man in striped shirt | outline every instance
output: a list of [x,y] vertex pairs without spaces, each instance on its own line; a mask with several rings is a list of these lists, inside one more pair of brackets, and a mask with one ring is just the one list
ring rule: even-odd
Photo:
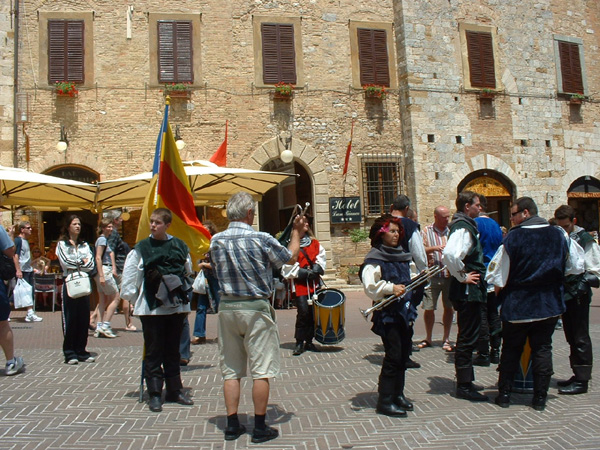
[[284,263],[293,264],[297,261],[300,245],[299,231],[304,228],[305,218],[298,215],[294,220],[289,247],[285,247],[269,234],[255,231],[252,227],[255,217],[255,202],[249,193],[239,192],[232,196],[227,205],[227,216],[230,221],[228,229],[213,236],[210,245],[210,257],[213,271],[219,281],[220,303],[218,317],[218,339],[220,354],[220,365],[224,383],[224,394],[227,413],[227,425],[225,429],[225,440],[236,440],[247,430],[239,421],[238,410],[240,395],[240,379],[245,376],[249,364],[253,382],[252,397],[254,405],[255,424],[251,442],[262,443],[278,437],[278,430],[265,424],[265,419],[269,395],[269,379],[278,375],[280,369],[279,336],[273,308],[268,304],[273,288],[273,269],[280,269]]
[[[425,292],[426,294],[423,304],[426,335],[425,339],[421,342],[420,346],[425,347],[431,345],[433,328],[435,321],[435,311],[437,308],[438,299],[441,293],[444,311],[442,320],[443,328],[443,347],[447,352],[452,350],[449,338],[451,329],[454,312],[449,297],[450,281],[449,272],[445,269],[443,272],[431,278],[430,283]],[[434,211],[434,222],[422,231],[423,239],[429,267],[443,266],[442,259],[442,253],[448,239],[449,229],[448,227],[450,212],[448,208],[444,206],[437,206]]]

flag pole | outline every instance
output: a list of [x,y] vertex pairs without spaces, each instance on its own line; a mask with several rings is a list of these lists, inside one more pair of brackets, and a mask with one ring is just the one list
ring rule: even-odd
[[351,128],[351,133],[350,140],[348,144],[345,158],[343,174],[344,179],[343,182],[343,197],[345,197],[346,180],[349,161],[351,151],[353,135],[354,122],[354,118],[352,119]]

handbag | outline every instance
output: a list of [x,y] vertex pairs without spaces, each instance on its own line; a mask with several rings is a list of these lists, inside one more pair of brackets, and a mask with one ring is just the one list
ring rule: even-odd
[[193,283],[192,288],[193,292],[199,294],[206,294],[207,292],[207,287],[206,278],[203,270],[200,270]]
[[15,310],[16,309],[24,308],[33,306],[33,289],[31,285],[26,281],[22,278],[18,279],[13,294]]
[[69,273],[65,279],[65,283],[67,291],[68,296],[75,299],[89,295],[92,291],[91,287],[91,283],[88,274],[84,272],[78,270]]

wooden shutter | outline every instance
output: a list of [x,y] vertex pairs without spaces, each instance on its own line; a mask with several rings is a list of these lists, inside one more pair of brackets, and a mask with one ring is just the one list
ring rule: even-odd
[[558,43],[562,80],[562,91],[566,93],[573,93],[584,94],[580,56],[579,49],[579,45],[575,43],[570,43],[561,41]]
[[275,84],[282,82],[293,84],[297,84],[294,37],[294,28],[293,24],[283,24],[261,23],[263,69],[263,82],[266,84]]
[[358,28],[357,31],[359,56],[360,78],[361,85],[366,85],[371,84],[389,87],[390,83],[389,62],[387,44],[387,30]]
[[468,52],[468,57],[470,72],[470,81],[472,87],[483,88],[496,88],[495,73],[495,67],[492,36],[489,32],[480,32],[466,31],[466,35]]
[[158,21],[158,79],[160,83],[175,83],[188,82],[193,83],[194,79],[193,72],[193,49],[192,34],[193,30],[191,21]]
[[78,83],[84,83],[84,21],[48,20],[48,64],[49,84],[53,84],[58,81],[72,81]]

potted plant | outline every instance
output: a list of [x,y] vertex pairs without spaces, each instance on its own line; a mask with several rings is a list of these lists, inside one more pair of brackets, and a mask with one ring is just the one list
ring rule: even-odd
[[174,98],[189,98],[191,94],[191,82],[180,82],[178,83],[165,83],[164,88],[165,95],[168,95]]
[[494,98],[496,94],[496,91],[492,89],[488,88],[483,88],[480,92],[480,97],[483,98]]
[[584,95],[579,93],[575,93],[570,96],[569,101],[572,104],[580,104],[585,100],[585,96]]
[[75,82],[67,81],[57,81],[54,85],[54,90],[57,96],[66,96],[73,97],[77,96],[78,92]]
[[282,82],[278,82],[275,86],[274,98],[289,99],[293,97],[294,88],[293,84]]
[[347,277],[347,281],[349,285],[356,285],[362,283],[360,282],[359,273],[360,267],[356,265],[349,265],[346,269]]
[[365,93],[365,98],[373,98],[383,100],[386,98],[386,91],[384,86],[372,84],[367,84],[362,86]]

